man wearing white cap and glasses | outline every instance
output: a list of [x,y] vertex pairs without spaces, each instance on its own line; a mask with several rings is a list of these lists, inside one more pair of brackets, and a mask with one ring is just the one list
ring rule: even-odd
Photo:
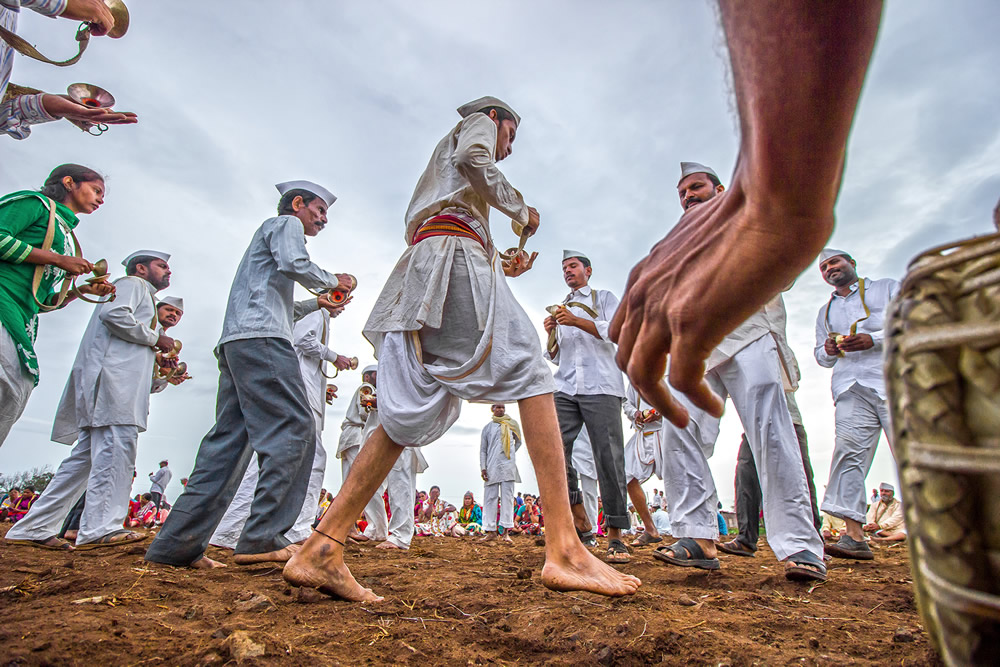
[[146,536],[122,530],[134,471],[138,433],[146,430],[155,353],[154,347],[166,352],[174,346],[174,340],[158,330],[154,293],[169,286],[171,273],[168,263],[170,254],[142,249],[123,260],[127,276],[115,281],[117,300],[98,305],[86,329],[53,424],[52,440],[74,447],[28,515],[7,534],[7,540],[49,548],[70,550],[71,546],[56,537],[68,512],[85,491],[87,499],[76,541],[77,548],[95,548],[142,540]]
[[601,563],[580,544],[573,529],[563,474],[555,474],[565,468],[552,398],[553,380],[542,357],[534,328],[505,281],[530,269],[535,256],[518,255],[519,262],[502,263],[494,246],[488,219],[491,207],[510,217],[515,233],[527,238],[537,230],[540,218],[496,166],[509,155],[521,120],[511,107],[495,97],[484,97],[459,107],[460,120],[437,145],[417,185],[405,217],[407,247],[378,298],[364,330],[378,357],[380,425],[364,445],[345,483],[316,530],[285,567],[284,578],[293,585],[314,587],[329,595],[355,601],[372,601],[380,598],[355,580],[343,560],[344,541],[360,512],[406,447],[427,445],[440,437],[458,419],[462,400],[490,403],[518,401],[528,447],[546,505],[546,563],[540,576],[544,585],[561,590],[582,589],[610,595],[634,594],[640,582]]
[[845,251],[826,247],[820,255],[819,268],[825,281],[835,288],[828,302],[820,308],[817,316],[815,358],[822,367],[833,368],[831,385],[835,406],[835,445],[828,482],[821,510],[845,521],[846,529],[837,543],[826,547],[827,554],[838,557],[869,560],[874,557],[864,538],[866,499],[865,479],[871,466],[882,430],[889,439],[890,427],[882,359],[885,310],[899,290],[901,283],[892,279],[873,280],[857,276],[855,260]]
[[[764,307],[728,335],[711,353],[705,365],[707,383],[718,396],[731,398],[746,432],[750,450],[757,465],[769,543],[777,558],[785,563],[785,577],[792,580],[826,580],[822,540],[812,523],[809,492],[802,459],[785,396],[776,341],[772,333],[775,324]],[[719,569],[714,540],[718,536],[717,493],[708,460],[713,453],[719,431],[719,419],[693,406],[684,395],[677,396],[691,416],[689,425],[682,430],[672,423],[665,424],[662,433],[665,490],[671,512],[672,535],[681,538],[673,545],[658,548],[653,556],[668,564],[705,569]],[[702,206],[725,190],[714,170],[698,163],[682,162],[677,191],[684,210]]]
[[188,484],[146,554],[146,560],[179,566],[210,567],[221,565],[203,555],[208,542],[234,496],[252,456],[257,455],[261,470],[250,514],[235,548],[237,564],[287,560],[295,548],[284,535],[293,525],[303,505],[314,458],[315,426],[292,341],[293,321],[321,307],[334,307],[324,296],[297,302],[292,301],[295,282],[312,290],[352,289],[351,276],[330,274],[311,262],[305,246],[307,236],[315,236],[327,225],[327,209],[336,199],[327,189],[305,180],[277,184],[279,193],[278,216],[268,219],[257,229],[235,275],[229,296],[222,334],[216,349],[220,371],[215,425],[203,439]]
[[864,532],[872,533],[872,540],[878,542],[893,542],[905,540],[907,535],[902,505],[898,498],[894,498],[894,485],[884,482],[879,485],[879,496],[877,501],[871,504],[866,515],[866,523],[863,527]]
[[564,250],[562,262],[563,278],[572,291],[544,320],[544,327],[549,336],[545,356],[558,367],[554,375],[556,387],[555,402],[567,465],[567,476],[570,498],[577,530],[585,543],[591,539],[594,526],[588,526],[578,475],[571,462],[574,443],[581,429],[586,425],[592,446],[609,539],[606,560],[612,563],[627,563],[630,558],[628,548],[621,539],[621,531],[630,529],[626,486],[624,437],[621,418],[625,388],[621,372],[614,361],[615,347],[608,337],[608,325],[618,306],[618,299],[611,291],[593,289],[588,283],[593,271],[588,256],[576,250]]

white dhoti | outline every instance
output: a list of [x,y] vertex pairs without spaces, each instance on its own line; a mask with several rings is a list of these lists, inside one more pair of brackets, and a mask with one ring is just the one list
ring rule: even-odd
[[[381,541],[386,539],[388,534],[388,519],[382,494],[387,490],[387,485],[384,481],[366,505],[363,512],[368,525],[363,534],[373,540]],[[346,480],[350,470],[361,449],[361,445],[341,450],[342,480]]]
[[87,496],[76,543],[80,545],[93,542],[106,535],[122,530],[127,511],[136,455],[138,427],[130,425],[114,425],[84,429],[79,432],[77,442],[70,454],[60,465],[54,477],[23,519],[6,534],[8,539],[44,540],[58,535],[69,511],[85,492]]
[[489,533],[497,530],[497,514],[496,509],[499,500],[499,525],[506,529],[514,528],[514,492],[515,482],[512,480],[494,483],[488,483],[484,485],[483,512],[483,531]]
[[555,384],[542,356],[537,332],[510,290],[495,251],[489,257],[481,244],[471,239],[454,236],[432,237],[407,248],[386,284],[365,327],[364,334],[373,344],[378,360],[378,398],[381,423],[392,441],[405,446],[424,446],[439,438],[459,417],[462,401],[504,403],[553,392]]
[[592,447],[586,427],[584,425],[575,441],[572,453],[572,464],[578,473],[585,512],[596,533],[598,524],[598,490],[599,486],[597,476],[596,465],[594,460]]
[[[210,544],[219,547],[234,549],[237,543],[249,516],[259,477],[259,465],[257,457],[253,455],[240,485],[222,520],[210,539]],[[316,423],[316,448],[305,499],[295,523],[284,535],[293,544],[309,538],[319,502],[319,494],[323,484],[327,459],[326,452],[322,442],[322,417],[313,412]]]
[[[801,455],[783,391],[774,339],[768,334],[747,345],[728,360],[708,372],[706,377],[713,390],[723,398],[731,397],[744,427],[759,475],[769,544],[779,560],[804,550],[822,558],[823,550],[822,540],[813,526],[809,495]],[[691,424],[683,431],[666,424],[664,433],[666,477],[665,482],[674,536],[712,539],[718,536],[716,519],[717,495],[708,462],[718,435],[718,421],[685,402],[692,416]]]
[[865,515],[867,497],[865,481],[873,461],[881,433],[885,431],[887,440],[891,431],[886,400],[879,397],[875,390],[856,383],[837,397],[835,404],[835,446],[832,459],[829,479],[822,505],[821,510],[837,518],[853,520],[863,524],[867,521]]
[[23,412],[34,386],[32,377],[23,366],[18,355],[15,342],[8,332],[0,324],[0,447],[4,442],[11,429]]
[[388,492],[391,515],[388,522],[388,535],[386,540],[399,548],[408,549],[414,534],[414,501],[416,493],[416,475],[425,471],[428,466],[426,461],[417,449],[407,449],[399,457],[391,469],[385,481]]
[[626,485],[635,479],[641,484],[647,481],[657,469],[656,462],[660,448],[661,438],[661,428],[659,424],[655,429],[647,429],[636,431],[625,445],[625,469]]

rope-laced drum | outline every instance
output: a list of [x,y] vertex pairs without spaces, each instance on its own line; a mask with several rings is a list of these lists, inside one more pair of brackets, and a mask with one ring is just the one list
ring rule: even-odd
[[894,450],[900,474],[917,599],[926,629],[945,661],[952,665],[1000,664],[1000,233],[930,249],[912,261],[898,297],[892,304],[888,324],[886,373],[894,437]]

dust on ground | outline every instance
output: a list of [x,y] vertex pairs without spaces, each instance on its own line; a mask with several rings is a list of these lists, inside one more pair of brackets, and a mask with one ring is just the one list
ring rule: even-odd
[[229,552],[212,548],[208,555],[231,565],[222,570],[198,571],[144,563],[146,542],[71,554],[0,543],[0,664],[177,665],[268,664],[301,665],[414,663],[447,665],[502,663],[719,665],[939,665],[916,611],[906,544],[873,547],[877,558],[873,562],[832,561],[828,583],[818,585],[789,583],[764,540],[755,559],[722,555],[722,570],[713,573],[667,566],[651,558],[652,547],[636,548],[631,564],[618,567],[641,578],[644,584],[635,596],[613,600],[586,593],[563,594],[547,590],[538,582],[545,548],[532,537],[518,537],[513,546],[467,538],[416,538],[409,552],[377,550],[367,545],[349,547],[347,563],[360,581],[387,599],[373,604],[346,603],[286,585],[277,566],[233,566]]

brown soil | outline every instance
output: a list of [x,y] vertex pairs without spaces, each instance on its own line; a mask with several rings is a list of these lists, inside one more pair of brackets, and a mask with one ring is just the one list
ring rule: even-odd
[[[514,546],[450,538],[416,538],[410,552],[376,550],[368,546],[350,548],[348,563],[361,582],[387,598],[383,603],[359,605],[336,601],[286,585],[277,566],[231,567],[208,572],[145,564],[142,557],[146,543],[68,554],[0,543],[0,653],[2,664],[207,665],[228,663],[308,665],[410,663],[426,665],[502,663],[724,665],[857,664],[940,665],[921,626],[915,607],[906,546],[875,547],[876,561],[864,563],[833,561],[828,583],[817,586],[789,583],[765,544],[755,559],[724,556],[721,572],[708,573],[662,565],[650,556],[652,547],[638,548],[626,570],[644,580],[638,595],[614,601],[589,594],[564,594],[547,591],[538,581],[544,553],[534,538],[516,538]],[[231,564],[231,555],[213,548],[209,556]]]

